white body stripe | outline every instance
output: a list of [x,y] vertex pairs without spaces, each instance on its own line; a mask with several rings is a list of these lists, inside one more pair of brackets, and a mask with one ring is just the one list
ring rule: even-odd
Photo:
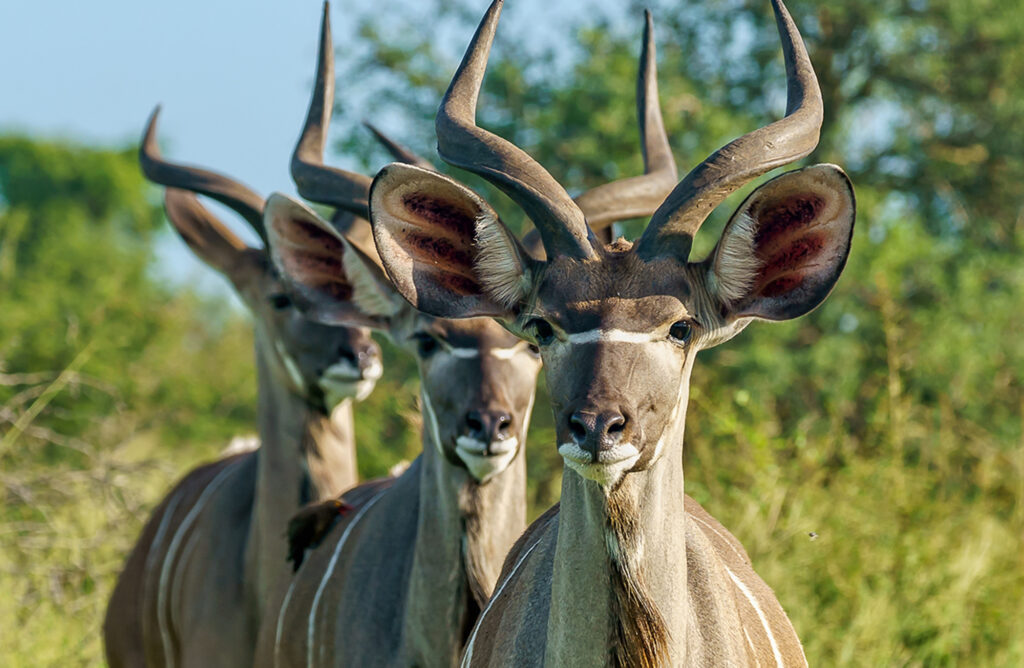
[[426,415],[431,437],[434,442],[434,446],[440,454],[444,454],[441,442],[437,417],[425,388],[421,383],[421,394],[423,406],[423,411]]
[[299,577],[298,573],[294,573],[290,584],[278,614],[275,636],[274,657],[273,666],[279,665],[280,645],[285,615]]
[[747,559],[744,554],[737,550],[730,540],[729,540],[712,525],[689,513],[688,517],[700,523],[722,539],[736,555],[740,558],[741,562],[747,562]]
[[388,491],[390,487],[382,490],[372,497],[366,504],[355,516],[346,528],[334,551],[315,594],[311,607],[308,623],[307,638],[307,665],[311,668],[314,664],[313,657],[316,612],[321,598],[342,550],[352,530],[369,509]]
[[165,658],[165,665],[170,666],[175,665],[173,659],[173,650],[170,639],[170,634],[166,617],[166,593],[172,564],[180,542],[211,495],[220,485],[236,463],[242,460],[236,460],[224,468],[205,488],[196,503],[191,509],[177,529],[169,546],[162,565],[159,580],[157,602],[157,616]]
[[723,566],[734,583],[745,596],[754,609],[767,635],[776,661],[776,665],[781,668],[784,664],[778,647],[767,620],[757,601],[751,592],[728,567],[723,564]]
[[543,539],[545,535],[541,535],[535,543],[522,555],[508,575],[491,597],[478,618],[465,649],[464,655],[459,668],[465,668],[471,665],[473,646],[477,632],[491,607],[503,591],[505,587],[513,578],[525,560],[539,544]]

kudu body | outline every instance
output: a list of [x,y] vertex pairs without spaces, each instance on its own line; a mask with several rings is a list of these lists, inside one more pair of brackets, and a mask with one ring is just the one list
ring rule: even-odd
[[[707,260],[689,260],[691,241],[702,221],[729,193],[769,170],[808,155],[817,143],[823,109],[817,82],[798,31],[780,0],[773,0],[789,80],[787,117],[729,143],[695,168],[663,199],[640,240],[598,244],[587,224],[590,217],[541,166],[520,149],[474,124],[477,99],[502,4],[496,0],[484,17],[436,117],[439,152],[446,161],[484,176],[514,199],[536,224],[548,258],[542,262],[530,257],[483,200],[451,179],[412,166],[388,165],[374,180],[370,202],[377,250],[394,285],[420,311],[447,318],[490,316],[540,349],[555,416],[559,451],[565,463],[560,504],[533,523],[509,555],[500,580],[467,643],[464,666],[575,666],[806,665],[800,642],[772,591],[755,574],[737,540],[685,496],[682,451],[690,373],[697,351],[727,341],[754,319],[781,320],[805,314],[826,298],[846,263],[854,221],[853,187],[838,166],[818,165],[780,176],[761,186],[742,203]],[[455,221],[423,212],[459,211]]]
[[[421,315],[399,296],[374,260],[304,206],[274,194],[267,209],[266,221],[274,260],[309,316],[329,324],[366,324],[378,328],[419,360],[423,452],[400,477],[363,484],[344,495],[344,514],[316,550],[311,550],[291,582],[279,591],[274,612],[263,619],[256,665],[454,665],[478,611],[492,591],[506,553],[526,525],[525,439],[541,362],[535,350],[488,318],[452,321]],[[370,178],[322,165],[322,154],[333,94],[333,58],[328,19],[325,10],[313,100],[291,166],[301,195],[356,215],[366,215]]]
[[366,327],[329,327],[306,318],[290,300],[264,249],[248,247],[200,205],[192,190],[215,198],[238,211],[265,240],[262,218],[263,199],[240,184],[220,175],[166,163],[157,150],[154,112],[140,151],[144,171],[152,180],[171,187],[166,192],[166,210],[171,223],[198,256],[229,279],[253,316],[258,388],[259,449],[231,456],[192,471],[169,493],[153,513],[129,557],[109,603],[104,628],[107,657],[111,666],[176,665],[250,666],[263,606],[275,580],[287,576],[285,528],[290,517],[305,503],[333,497],[357,483],[352,401],[367,396],[381,374],[380,350]]

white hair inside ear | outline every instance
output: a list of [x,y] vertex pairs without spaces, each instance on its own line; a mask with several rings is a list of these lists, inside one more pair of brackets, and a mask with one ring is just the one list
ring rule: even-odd
[[714,260],[709,268],[708,283],[711,290],[727,305],[734,304],[747,295],[753,286],[759,267],[755,247],[756,222],[747,211],[742,211],[730,223],[716,250]]
[[343,252],[343,263],[347,277],[352,288],[352,302],[364,313],[375,317],[390,318],[396,315],[405,302],[375,264],[356,249],[350,242],[345,242]]
[[474,264],[475,273],[489,296],[498,304],[507,309],[511,309],[527,296],[529,281],[528,269],[524,261],[516,241],[504,224],[488,209],[482,209],[476,219],[475,243],[478,252]]

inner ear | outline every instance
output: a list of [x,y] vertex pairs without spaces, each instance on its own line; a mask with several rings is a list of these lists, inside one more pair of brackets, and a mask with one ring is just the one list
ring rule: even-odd
[[268,199],[265,211],[265,223],[273,261],[298,303],[309,317],[326,324],[351,326],[355,325],[383,328],[386,320],[397,310],[394,293],[383,274],[368,257],[346,241],[338,231],[307,207],[283,195],[275,193]]
[[833,165],[817,165],[783,175],[766,183],[749,196],[729,222],[713,255],[709,275],[710,287],[723,304],[727,314],[736,317],[757,317],[772,320],[793,318],[809,312],[824,300],[838,279],[848,257],[855,215],[855,204],[852,185],[842,170]]
[[396,288],[416,308],[432,315],[451,318],[508,315],[511,306],[524,296],[527,271],[520,246],[489,205],[467,188],[449,178],[432,171],[401,164],[391,164],[379,173],[371,189],[370,207],[378,253]]

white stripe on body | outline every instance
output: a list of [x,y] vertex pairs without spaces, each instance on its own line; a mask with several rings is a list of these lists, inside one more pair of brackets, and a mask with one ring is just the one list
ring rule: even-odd
[[743,632],[748,645],[751,651],[751,657],[753,657],[755,662],[755,668],[760,668],[761,665],[757,656],[757,653],[748,632],[744,626]]
[[751,592],[733,572],[733,571],[723,564],[723,566],[730,577],[747,599],[754,609],[767,635],[776,661],[776,665],[781,668],[784,666],[780,652],[767,620],[756,599]]
[[730,540],[729,540],[713,526],[700,518],[693,515],[689,514],[690,519],[693,519],[709,529],[716,535],[720,537],[740,559],[740,561],[746,563],[747,559],[744,554],[737,550]]
[[342,550],[352,530],[369,509],[388,491],[389,487],[375,494],[353,518],[346,528],[334,550],[325,573],[316,591],[311,607],[308,624],[307,637],[307,665],[312,668],[314,664],[313,648],[314,644],[316,612],[321,598]]
[[465,668],[471,665],[473,646],[477,632],[491,607],[503,591],[508,582],[511,581],[521,566],[526,559],[545,537],[543,533],[536,542],[522,555],[508,575],[491,597],[487,604],[481,613],[474,627],[466,646],[463,658],[460,664],[460,668]]
[[165,665],[174,666],[173,648],[170,639],[170,631],[166,617],[165,602],[171,567],[180,542],[184,535],[194,522],[202,508],[207,502],[210,496],[222,483],[226,476],[241,459],[239,459],[226,465],[205,488],[196,503],[191,509],[177,529],[170,544],[162,565],[159,581],[157,603],[157,617],[165,658]]

